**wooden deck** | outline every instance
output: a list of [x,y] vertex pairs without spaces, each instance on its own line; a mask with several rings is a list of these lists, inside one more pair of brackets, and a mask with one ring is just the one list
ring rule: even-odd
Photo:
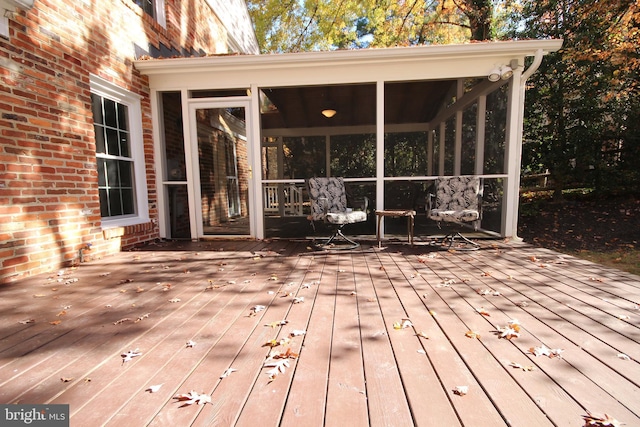
[[[468,253],[434,252],[425,246],[391,245],[378,249],[374,240],[355,251],[334,253],[312,252],[307,241],[219,241],[156,245],[89,263],[48,276],[39,276],[0,288],[0,403],[69,403],[72,426],[378,426],[582,426],[584,413],[608,414],[629,426],[640,426],[640,278],[555,252],[518,244],[484,241],[482,250]],[[270,353],[287,354],[292,356],[273,379],[264,365]],[[173,397],[193,391],[211,396],[211,403],[185,406]],[[520,337],[500,339],[498,331],[515,318],[520,322]],[[530,348],[562,349],[561,357],[535,356]],[[121,354],[138,349],[141,354],[124,363]],[[271,340],[289,340],[275,348],[264,345]],[[469,387],[465,395],[454,393],[458,386]],[[305,335],[290,337],[293,330],[306,330]],[[157,392],[145,391],[153,385],[163,385]],[[229,367],[236,370],[221,378]],[[257,304],[266,308],[254,313]]]

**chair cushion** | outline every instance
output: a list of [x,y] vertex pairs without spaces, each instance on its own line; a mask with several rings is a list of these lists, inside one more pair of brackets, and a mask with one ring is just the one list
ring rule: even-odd
[[366,212],[362,211],[355,211],[351,212],[328,213],[326,217],[327,222],[334,224],[347,224],[366,221],[367,217]]
[[327,213],[331,212],[342,213],[347,211],[347,199],[343,177],[331,177],[329,178],[321,177],[319,178],[310,178],[308,181],[308,187],[311,204],[311,219],[322,221],[325,219],[325,208]]
[[471,222],[475,221],[479,219],[479,211],[471,209],[457,210],[432,209],[429,213],[429,219],[436,221],[455,222]]

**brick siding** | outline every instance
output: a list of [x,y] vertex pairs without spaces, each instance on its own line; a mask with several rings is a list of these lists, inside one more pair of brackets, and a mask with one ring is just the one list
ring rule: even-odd
[[[226,32],[204,0],[183,1],[166,0],[166,30],[130,0],[75,1],[37,0],[30,11],[19,10],[9,22],[9,37],[0,39],[0,284],[30,275],[49,271],[94,257],[101,257],[158,237],[156,199],[150,101],[147,79],[135,70],[132,63],[136,55],[226,53]],[[89,78],[90,72],[142,97],[142,120],[150,223],[104,230],[101,223]]]

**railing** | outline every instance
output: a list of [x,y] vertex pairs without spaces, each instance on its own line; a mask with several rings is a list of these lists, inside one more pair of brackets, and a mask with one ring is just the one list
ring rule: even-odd
[[[267,185],[263,186],[264,207],[264,211],[270,213],[277,213],[281,216],[303,216],[303,200],[302,189],[292,184],[288,185],[284,184],[278,184],[274,185]],[[279,203],[281,199],[283,203]]]

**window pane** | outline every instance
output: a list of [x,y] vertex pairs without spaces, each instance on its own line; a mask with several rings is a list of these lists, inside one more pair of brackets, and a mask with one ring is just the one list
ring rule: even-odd
[[456,135],[455,134],[455,115],[446,121],[445,136],[445,144],[444,151],[445,149],[444,157],[445,155],[444,175],[453,175],[454,171],[455,142]]
[[105,141],[104,128],[100,126],[94,125],[94,129],[96,144],[96,152],[100,154],[105,154],[106,152]]
[[120,131],[119,134],[120,155],[123,157],[130,157],[129,140],[129,134],[128,132],[124,132]]
[[125,105],[118,103],[117,105],[118,121],[118,125],[119,129],[124,130],[128,130],[128,107]]
[[117,122],[116,105],[115,101],[108,99],[104,99],[104,109],[105,125],[112,127],[117,127]]
[[107,142],[106,140],[107,148],[107,154],[116,156],[120,155],[118,134],[118,130],[107,128],[106,131]]
[[99,192],[100,202],[101,216],[104,217],[108,217],[109,215],[109,206],[108,201],[107,190],[105,189],[100,189]]
[[497,174],[505,172],[504,161],[505,148],[506,128],[507,106],[508,97],[506,91],[509,85],[505,85],[487,96],[486,127],[485,135],[484,174]]
[[119,173],[121,186],[124,188],[126,187],[131,188],[133,187],[132,168],[133,165],[132,162],[124,161],[118,161],[119,169]]
[[164,151],[166,162],[166,179],[170,181],[181,181],[185,179],[186,175],[185,156],[183,131],[181,92],[162,92],[162,115],[164,131]]
[[109,200],[109,204],[110,216],[122,215],[123,214],[121,202],[121,196],[120,191],[116,190],[109,190],[108,192]]
[[122,189],[121,194],[123,210],[123,215],[130,215],[135,213],[135,205],[133,199],[133,189]]
[[102,99],[99,95],[91,94],[92,108],[94,123],[97,124],[103,124],[102,105]]
[[97,161],[98,165],[97,170],[98,168],[99,186],[100,187],[104,187],[107,185],[106,180],[106,162],[104,159],[98,158]]
[[461,172],[464,175],[471,175],[475,173],[475,166],[476,134],[477,103],[474,103],[463,112],[462,147]]
[[105,160],[107,172],[107,181],[105,185],[109,187],[116,187],[120,186],[120,182],[119,178],[117,161],[113,160]]

